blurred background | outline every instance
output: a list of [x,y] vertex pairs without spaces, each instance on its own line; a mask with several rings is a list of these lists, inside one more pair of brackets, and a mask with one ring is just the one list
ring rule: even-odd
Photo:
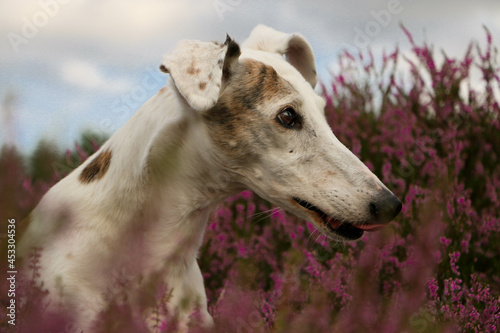
[[[403,53],[410,49],[410,45],[401,28],[400,22],[410,31],[417,42],[425,41],[445,50],[452,57],[463,56],[470,40],[484,40],[483,25],[487,26],[496,41],[500,39],[500,2],[496,0],[467,1],[463,0],[387,0],[365,1],[354,0],[312,1],[188,0],[182,1],[162,0],[0,0],[0,57],[1,145],[7,143],[16,144],[20,152],[31,153],[43,136],[62,149],[70,147],[83,131],[88,130],[108,136],[127,121],[137,108],[166,83],[166,77],[157,70],[162,55],[170,51],[177,41],[183,38],[224,41],[226,33],[242,43],[255,25],[262,23],[286,32],[300,32],[309,40],[316,54],[320,79],[327,84],[330,80],[330,71],[336,71],[337,58],[342,50],[372,50],[376,60],[380,61],[383,50],[391,50],[398,44]],[[481,85],[478,74],[470,76],[472,81],[478,78],[477,85]]]
[[[83,162],[149,98],[165,85],[167,76],[158,70],[162,55],[169,52],[181,38],[223,42],[227,34],[242,43],[257,24],[262,23],[284,32],[301,32],[315,50],[320,83],[316,89],[327,101],[325,116],[335,135],[355,154],[403,201],[403,211],[384,231],[366,233],[358,243],[334,243],[319,234],[311,224],[297,219],[247,191],[226,199],[210,217],[199,259],[207,291],[209,309],[217,325],[211,332],[419,332],[500,332],[500,162],[500,67],[497,44],[500,39],[500,0],[441,0],[310,1],[190,0],[185,1],[151,0],[0,0],[0,164],[0,230],[5,230],[8,220],[16,219],[16,237],[20,237],[27,224],[24,219],[51,186]],[[45,319],[43,303],[27,302],[20,309],[21,321],[37,327],[18,326],[16,332],[63,332],[62,320]],[[102,315],[103,322],[113,324],[119,320],[129,326],[120,332],[140,332],[126,307],[113,307]],[[0,332],[13,332],[6,316],[8,281],[0,278]],[[44,293],[29,280],[19,285],[17,296],[43,300]],[[7,272],[7,232],[0,231],[0,272]],[[164,295],[152,293],[151,306],[162,307]],[[35,278],[38,255],[29,260]],[[116,288],[131,288],[127,279],[117,282]]]

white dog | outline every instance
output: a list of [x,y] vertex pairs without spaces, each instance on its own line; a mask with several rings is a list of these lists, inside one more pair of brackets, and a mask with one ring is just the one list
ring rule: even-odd
[[228,37],[224,44],[186,40],[179,43],[172,52],[164,57],[160,69],[170,75],[169,83],[154,96],[88,160],[50,189],[30,216],[30,225],[22,240],[21,249],[26,258],[31,248],[43,248],[40,264],[41,278],[53,304],[72,309],[77,325],[88,332],[96,316],[107,307],[115,292],[116,274],[123,271],[143,282],[153,274],[169,287],[168,309],[180,319],[181,329],[186,329],[189,315],[198,308],[206,325],[212,321],[207,309],[203,280],[196,258],[210,214],[221,200],[248,188],[267,200],[302,218],[310,221],[325,235],[338,240],[352,240],[360,238],[364,232],[378,229],[393,219],[401,210],[401,203],[362,162],[335,137],[327,123],[324,113],[325,101],[312,90],[317,83],[314,56],[309,44],[301,35],[282,33],[261,25],[256,27],[242,47]]

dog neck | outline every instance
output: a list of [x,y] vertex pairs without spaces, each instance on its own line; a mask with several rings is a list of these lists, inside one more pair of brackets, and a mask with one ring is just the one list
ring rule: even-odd
[[[152,269],[165,261],[165,257],[181,254],[185,259],[194,258],[202,242],[205,228],[211,212],[221,200],[244,189],[236,181],[235,175],[224,168],[223,164],[218,161],[201,116],[187,105],[173,84],[169,84],[144,104],[124,127],[116,133],[104,147],[109,146],[113,153],[113,160],[120,169],[109,175],[116,178],[111,183],[116,189],[114,198],[122,198],[133,193],[137,200],[124,199],[126,209],[136,209],[128,216],[134,216],[134,222],[139,220],[144,233],[143,244],[147,244],[148,260]],[[115,147],[131,147],[125,151],[121,151]]]

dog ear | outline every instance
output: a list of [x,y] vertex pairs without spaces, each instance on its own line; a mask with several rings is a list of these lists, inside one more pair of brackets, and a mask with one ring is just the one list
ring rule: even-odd
[[164,72],[170,74],[178,90],[192,108],[199,111],[204,111],[209,109],[217,103],[219,96],[231,74],[231,67],[238,59],[241,52],[238,44],[228,36],[224,44],[220,44],[213,42],[206,42],[186,40],[179,42],[171,53],[164,56],[160,69]]
[[241,47],[277,53],[281,55],[285,55],[286,60],[299,71],[302,75],[311,85],[314,88],[317,82],[317,77],[314,54],[310,45],[301,34],[287,34],[273,29],[264,25],[259,25],[254,28],[249,37]]

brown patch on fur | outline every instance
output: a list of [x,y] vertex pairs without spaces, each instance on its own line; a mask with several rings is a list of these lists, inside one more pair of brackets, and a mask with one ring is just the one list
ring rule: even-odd
[[169,71],[163,64],[162,65],[161,64],[159,68],[162,72],[166,73],[169,73]]
[[162,88],[159,90],[159,93],[163,93],[162,94],[166,92],[167,91],[167,87],[166,86]]
[[242,78],[242,82],[245,86],[244,91],[246,95],[245,99],[247,103],[255,103],[256,99],[262,102],[266,102],[276,97],[290,94],[294,91],[290,84],[281,78],[272,66],[266,65],[254,60],[245,60],[244,70],[244,74]]
[[195,67],[195,63],[193,61],[188,68],[186,72],[187,72],[188,75],[193,75],[198,74],[200,73],[200,69]]
[[200,82],[199,85],[198,84],[200,90],[205,90],[207,85],[207,82]]
[[79,180],[83,183],[89,183],[95,180],[101,179],[106,173],[108,171],[112,156],[112,152],[109,150],[105,150],[95,157],[84,169],[80,175]]
[[274,68],[257,61],[247,59],[243,61],[234,68],[216,106],[206,112],[204,116],[209,126],[211,136],[215,144],[221,148],[232,160],[241,165],[251,164],[258,161],[260,154],[266,151],[267,147],[274,146],[282,146],[286,144],[275,135],[276,129],[272,120],[267,116],[260,112],[261,108],[278,96],[292,95],[294,91],[291,85],[279,76]]

